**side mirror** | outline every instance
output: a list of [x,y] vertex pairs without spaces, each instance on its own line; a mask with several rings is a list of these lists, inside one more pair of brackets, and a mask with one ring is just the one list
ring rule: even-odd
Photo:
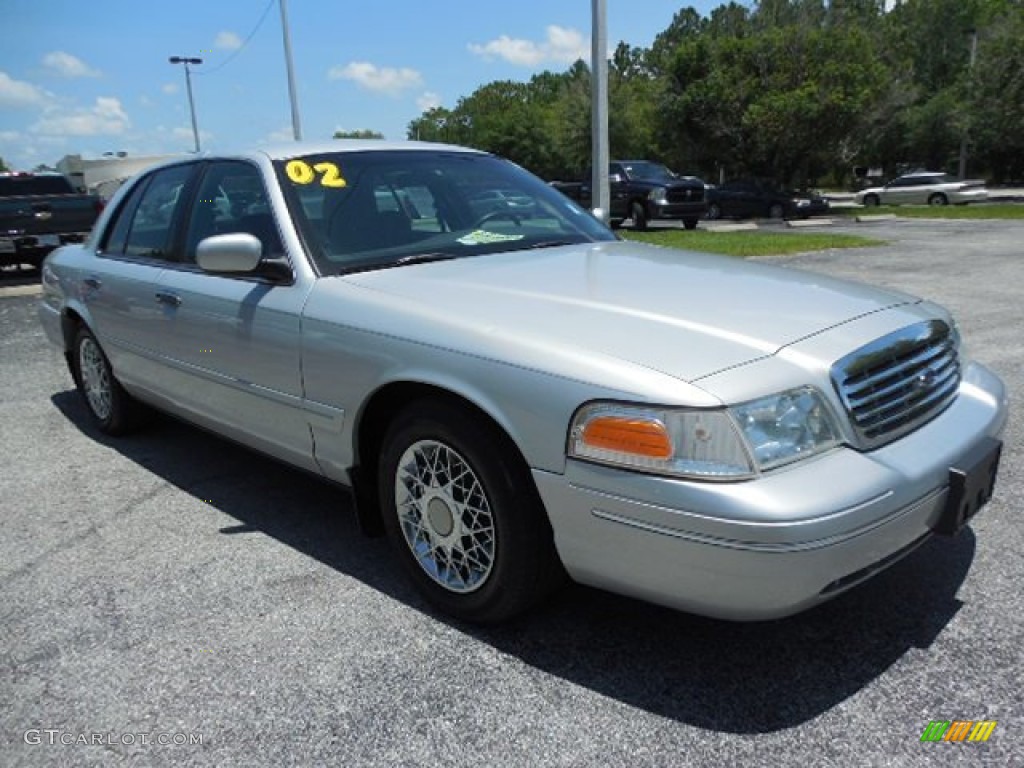
[[259,239],[249,233],[229,233],[205,238],[199,242],[196,252],[196,261],[199,267],[205,271],[216,273],[251,273],[260,265],[262,257],[262,245]]

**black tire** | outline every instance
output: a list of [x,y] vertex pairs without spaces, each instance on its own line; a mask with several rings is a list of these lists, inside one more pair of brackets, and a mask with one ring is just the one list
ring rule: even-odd
[[778,220],[783,219],[785,215],[785,211],[784,206],[780,203],[773,203],[768,208],[767,214],[769,219]]
[[146,409],[125,390],[113,374],[109,361],[95,337],[87,327],[83,326],[77,330],[70,360],[73,377],[79,392],[93,421],[102,432],[111,435],[122,435],[136,429],[144,419]]
[[710,220],[718,220],[722,218],[722,211],[721,206],[717,203],[709,203],[707,211],[706,218]]
[[944,206],[948,204],[948,199],[944,193],[934,193],[929,196],[927,203],[931,206]]
[[404,568],[420,592],[437,609],[457,619],[478,623],[494,623],[506,620],[533,607],[565,578],[554,547],[552,532],[537,491],[523,459],[504,433],[464,408],[429,398],[411,404],[392,421],[384,436],[378,471],[379,496],[385,530]]
[[617,230],[621,228],[623,221],[622,219],[611,219],[609,222],[610,229]]
[[867,194],[863,199],[863,205],[866,207],[878,207],[880,204],[880,198],[875,194]]
[[688,218],[683,220],[683,223],[686,230],[695,230],[698,225],[698,219],[694,218]]
[[646,210],[642,202],[637,201],[632,204],[630,209],[633,222],[633,228],[642,231],[648,229],[648,219]]

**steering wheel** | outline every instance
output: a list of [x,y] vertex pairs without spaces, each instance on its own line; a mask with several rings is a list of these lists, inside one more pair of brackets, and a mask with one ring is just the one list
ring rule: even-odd
[[500,219],[511,219],[518,226],[522,226],[522,215],[513,210],[507,209],[497,209],[488,212],[479,217],[471,226],[475,229],[490,221]]

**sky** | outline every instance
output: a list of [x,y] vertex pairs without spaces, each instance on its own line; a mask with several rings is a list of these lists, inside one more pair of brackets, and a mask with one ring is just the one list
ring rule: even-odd
[[[111,151],[142,155],[192,151],[193,141],[183,66],[168,63],[169,56],[200,57],[204,63],[193,68],[192,82],[202,149],[217,151],[292,139],[292,133],[279,0],[0,0],[4,44],[0,50],[0,156],[13,169],[28,170],[74,153],[90,159]],[[336,130],[375,130],[394,140],[406,139],[407,124],[431,106],[454,107],[459,98],[494,80],[526,80],[541,70],[564,71],[578,58],[590,59],[591,2],[585,0],[286,0],[303,139],[329,139]],[[691,5],[706,16],[719,3],[712,0],[607,0],[609,54],[619,41],[647,48],[680,8]]]

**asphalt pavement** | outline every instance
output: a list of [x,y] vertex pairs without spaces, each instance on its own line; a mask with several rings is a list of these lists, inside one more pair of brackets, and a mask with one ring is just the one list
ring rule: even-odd
[[[836,227],[891,241],[887,246],[772,259],[786,266],[879,283],[933,298],[956,311],[971,354],[994,368],[1010,386],[1012,411],[995,498],[957,538],[933,540],[883,574],[823,607],[784,621],[743,625],[703,619],[580,587],[570,587],[543,609],[508,626],[482,630],[435,617],[403,580],[385,542],[359,536],[344,492],[200,431],[163,419],[133,438],[109,439],[92,429],[58,353],[47,345],[35,318],[34,296],[0,296],[0,508],[0,765],[7,766],[676,766],[811,766],[1024,765],[1024,553],[1021,397],[1024,374],[1024,222],[898,221]],[[922,743],[921,735],[932,720],[997,720],[986,743]]]

